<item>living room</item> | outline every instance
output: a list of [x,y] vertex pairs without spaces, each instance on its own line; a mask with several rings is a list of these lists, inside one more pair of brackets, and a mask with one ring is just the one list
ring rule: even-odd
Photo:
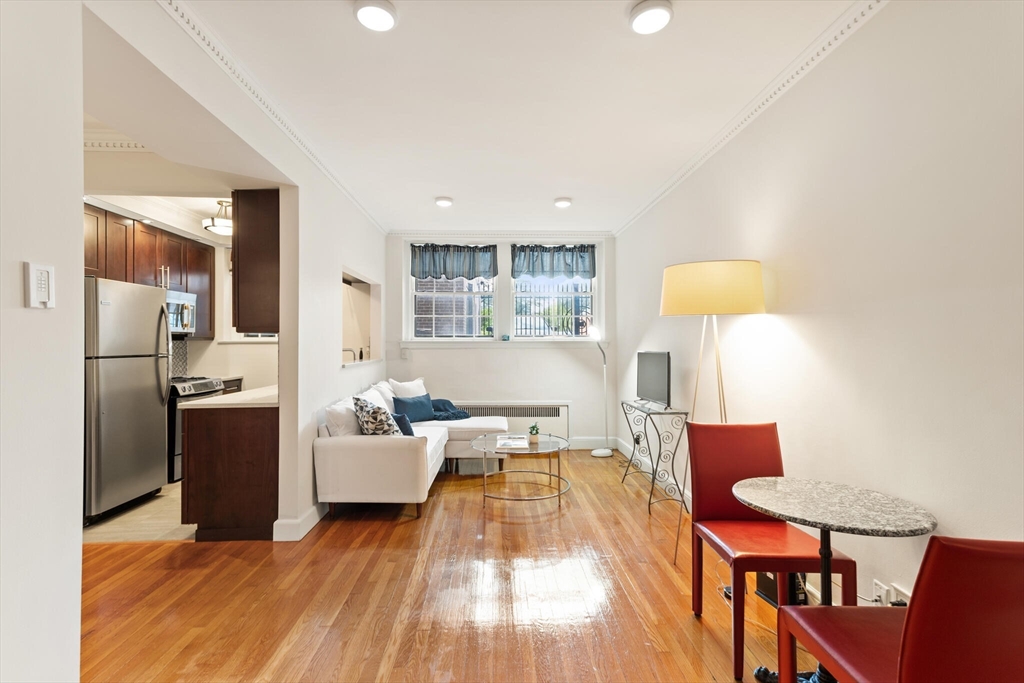
[[[376,32],[359,24],[357,3],[2,2],[2,680],[727,680],[734,675],[736,609],[746,642],[738,650],[744,681],[783,665],[780,612],[749,588],[734,590],[713,547],[696,574],[704,577],[704,615],[694,617],[693,516],[689,459],[701,425],[775,423],[785,475],[885,494],[927,512],[936,536],[1020,543],[1024,539],[1024,5],[1019,2],[655,3],[670,20],[659,32],[640,34],[630,18],[644,2],[371,2],[392,17],[393,31]],[[82,251],[77,229],[83,194],[83,111],[180,163],[265,178],[281,191],[279,436],[273,540],[98,547],[82,558]],[[390,380],[460,407],[565,407],[565,429],[554,465],[570,486],[520,483],[507,469],[548,470],[548,454],[489,465],[465,440],[466,463],[436,461],[417,509],[395,501],[327,500],[316,461],[328,407]],[[416,247],[494,248],[489,312],[455,332],[419,321],[413,270]],[[640,352],[669,353],[668,395],[698,430],[681,434],[673,475],[680,486],[654,488],[644,475],[629,476],[634,431],[619,404],[636,400]],[[925,593],[921,569],[935,554],[927,532],[906,538],[834,533],[837,580],[844,555],[857,561],[855,586],[862,608],[888,613],[901,607],[867,607]],[[681,263],[759,262],[762,312],[676,315],[666,307],[666,269]],[[519,309],[515,247],[584,248],[569,313]],[[346,276],[355,275],[379,296],[367,343],[380,357],[357,364],[346,349]],[[128,73],[147,83],[100,82],[84,57],[102,41],[130,52]],[[53,265],[57,306],[25,308],[21,261]],[[826,660],[817,644],[799,634],[801,670]],[[555,498],[527,502],[485,499],[482,494],[557,492]],[[824,601],[815,571],[802,570],[811,602]]]

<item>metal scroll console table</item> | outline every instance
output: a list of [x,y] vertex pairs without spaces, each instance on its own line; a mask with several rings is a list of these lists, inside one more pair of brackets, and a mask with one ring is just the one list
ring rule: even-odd
[[[623,412],[632,434],[633,450],[625,466],[622,482],[631,474],[643,474],[651,479],[648,507],[649,514],[653,505],[659,502],[671,501],[681,504],[677,524],[676,550],[673,561],[674,565],[678,555],[678,541],[683,510],[689,511],[684,499],[683,492],[675,473],[675,458],[683,437],[689,413],[651,402],[635,400],[620,402]],[[654,429],[657,452],[652,449],[648,425]],[[654,499],[656,485],[661,486],[667,495]],[[651,466],[650,474],[643,469],[645,461]],[[683,480],[685,481],[688,465],[687,459]],[[663,418],[660,426],[657,418]]]

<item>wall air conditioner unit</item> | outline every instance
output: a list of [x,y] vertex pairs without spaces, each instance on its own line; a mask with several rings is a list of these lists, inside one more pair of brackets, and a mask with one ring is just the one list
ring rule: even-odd
[[457,407],[470,413],[471,416],[501,416],[507,419],[510,433],[527,433],[530,426],[537,421],[541,433],[548,433],[566,438],[569,434],[568,421],[568,404],[490,404],[482,402],[467,402],[465,403],[456,403]]

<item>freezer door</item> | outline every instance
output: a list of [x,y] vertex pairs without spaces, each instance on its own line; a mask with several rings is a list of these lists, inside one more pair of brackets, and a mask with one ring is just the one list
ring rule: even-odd
[[86,405],[85,516],[96,515],[167,484],[167,409],[163,404],[163,379],[166,375],[169,359],[157,357],[86,359]]
[[87,277],[85,290],[86,328],[86,358],[169,354],[168,338],[161,312],[164,306],[166,293],[163,289],[130,283]]

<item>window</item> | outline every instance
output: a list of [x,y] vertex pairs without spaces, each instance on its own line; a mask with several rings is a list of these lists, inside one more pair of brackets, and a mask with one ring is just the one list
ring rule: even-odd
[[493,320],[494,278],[472,278],[458,277],[454,279],[426,277],[414,279],[414,334],[415,338],[492,337],[494,333]]
[[532,340],[585,339],[593,335],[601,307],[597,285],[597,254],[595,244],[558,245],[518,245],[505,242],[499,250],[498,245],[460,245],[410,244],[406,253],[410,258],[405,298],[405,340],[471,340],[475,339]]
[[540,276],[523,275],[515,279],[514,330],[515,337],[586,337],[593,322],[593,279],[578,277],[568,279],[563,277],[555,278]]

